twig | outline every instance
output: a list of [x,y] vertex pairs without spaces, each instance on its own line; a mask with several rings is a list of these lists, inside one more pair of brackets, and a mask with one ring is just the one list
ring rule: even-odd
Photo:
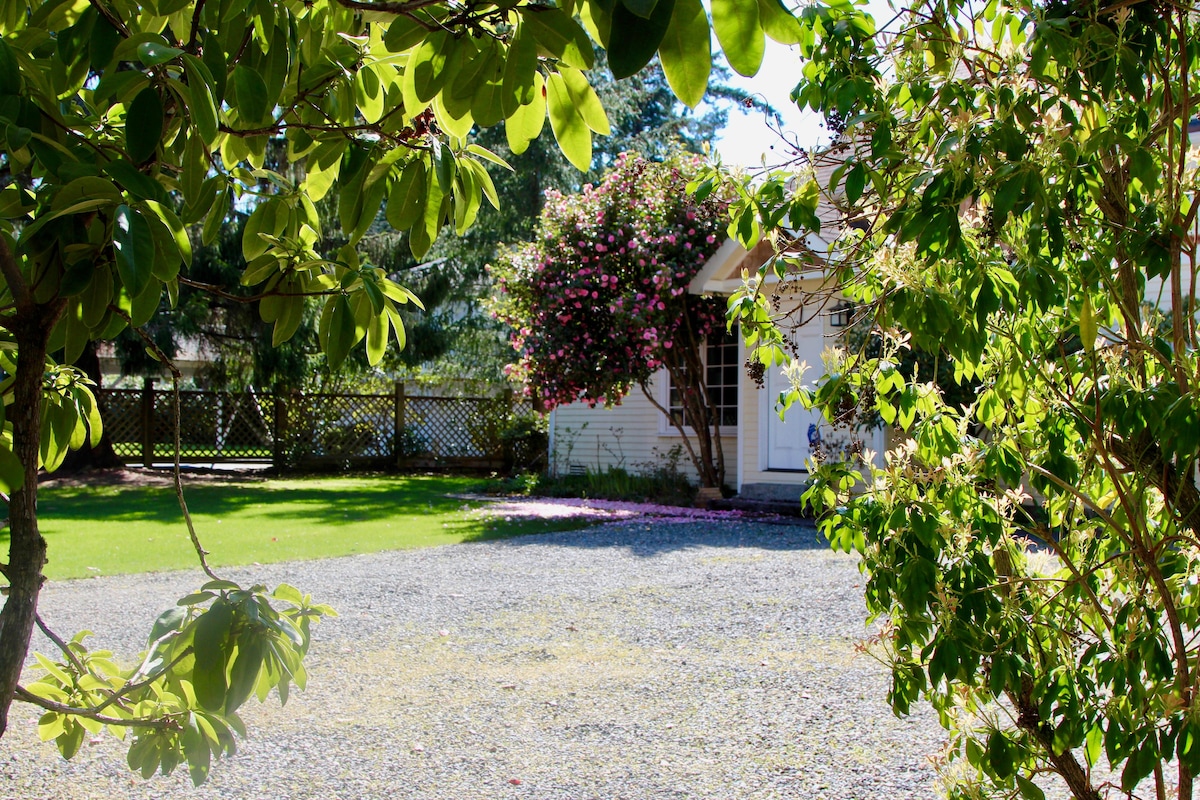
[[143,688],[164,675],[177,665],[185,658],[193,654],[194,648],[190,646],[184,649],[178,656],[165,666],[151,673],[141,680],[135,683],[127,683],[119,690],[113,693],[103,702],[93,709],[97,712],[116,702],[126,695],[138,689]]
[[207,552],[203,547],[196,532],[194,524],[185,500],[180,473],[181,427],[180,400],[180,372],[172,365],[174,440],[174,453],[173,476],[176,495],[187,526],[190,538],[204,572],[211,578],[215,580],[219,579],[209,566],[206,559]]
[[[173,408],[174,446],[173,479],[176,496],[185,520],[191,542],[197,554],[203,571],[213,580],[220,580],[209,566],[206,559],[207,552],[203,547],[199,539],[184,496],[180,472],[181,424],[179,383],[181,376],[180,370],[144,330],[136,327],[132,329],[137,333],[154,356],[171,372],[173,387]],[[123,317],[127,322],[131,322],[129,315],[120,309],[114,307],[114,312]]]
[[44,635],[51,639],[54,643],[69,659],[80,675],[85,675],[90,673],[78,659],[67,643],[56,634],[47,626],[39,615],[35,613],[35,622]]
[[162,730],[174,730],[181,729],[180,724],[172,717],[165,717],[158,719],[147,719],[143,718],[125,719],[100,714],[89,708],[80,708],[55,702],[39,697],[18,684],[13,693],[23,701],[50,711],[88,719],[108,725],[131,727],[141,727]]
[[15,305],[18,310],[28,310],[34,301],[30,290],[21,273],[15,256],[9,247],[7,238],[0,234],[0,272],[3,276],[13,297]]

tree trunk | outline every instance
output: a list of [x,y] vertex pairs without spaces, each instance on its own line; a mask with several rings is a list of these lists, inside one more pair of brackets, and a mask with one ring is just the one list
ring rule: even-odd
[[9,532],[10,536],[9,562],[5,570],[10,585],[8,597],[0,614],[0,737],[7,730],[8,714],[26,657],[36,617],[38,597],[43,580],[42,570],[46,560],[46,543],[38,530],[36,500],[41,427],[42,385],[49,332],[62,309],[62,302],[51,305],[28,305],[9,319],[8,327],[15,334],[18,350],[17,369],[13,386],[14,398],[8,417],[12,423],[14,453],[24,466],[24,483],[10,498]]

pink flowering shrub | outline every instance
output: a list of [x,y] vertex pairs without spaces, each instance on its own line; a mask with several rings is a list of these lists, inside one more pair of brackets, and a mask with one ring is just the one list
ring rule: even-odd
[[510,370],[522,380],[528,393],[550,408],[582,399],[592,405],[617,403],[636,385],[646,382],[654,372],[673,361],[671,350],[724,328],[723,308],[718,302],[688,294],[688,284],[719,246],[726,220],[723,203],[710,199],[698,204],[686,191],[686,183],[699,166],[697,159],[679,157],[662,164],[624,155],[598,186],[585,185],[583,193],[571,196],[551,193],[543,210],[535,241],[505,254],[493,270],[500,293],[492,311],[511,328],[511,342],[519,357]]
[[725,468],[704,377],[701,354],[705,336],[724,333],[723,303],[688,293],[688,285],[721,244],[727,219],[725,202],[713,197],[699,203],[685,190],[689,179],[700,169],[699,159],[679,156],[660,164],[625,154],[597,187],[589,185],[578,195],[549,194],[533,242],[507,251],[492,269],[499,291],[492,312],[511,327],[511,342],[519,357],[509,373],[523,383],[527,393],[549,409],[581,399],[593,406],[617,404],[637,385],[657,405],[646,385],[657,370],[666,368],[683,405],[683,417],[668,415],[680,432],[689,425],[695,444],[686,436],[683,443],[705,486],[721,486]]

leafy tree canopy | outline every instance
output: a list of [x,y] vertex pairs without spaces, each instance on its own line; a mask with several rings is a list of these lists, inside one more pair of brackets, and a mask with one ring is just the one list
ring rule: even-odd
[[[43,734],[71,756],[90,728],[134,729],[128,763],[147,774],[187,762],[196,781],[205,779],[212,756],[232,751],[238,706],[252,693],[303,685],[308,624],[327,611],[291,588],[238,587],[216,577],[155,625],[145,662],[134,671],[116,671],[101,653],[53,635],[62,660],[35,686],[18,684],[33,630],[47,547],[37,528],[37,472],[57,468],[68,450],[99,436],[101,423],[86,379],[46,357],[61,349],[73,361],[90,341],[141,328],[186,285],[209,290],[187,274],[194,247],[188,226],[200,225],[202,243],[214,243],[232,208],[251,209],[240,245],[247,264],[240,277],[280,344],[294,335],[304,318],[305,296],[322,298],[317,341],[334,367],[363,341],[369,363],[379,363],[390,338],[404,336],[400,308],[416,298],[363,256],[358,246],[384,203],[388,224],[408,233],[412,253],[421,258],[446,224],[464,232],[496,194],[487,166],[503,160],[466,139],[471,130],[503,122],[512,152],[523,152],[546,125],[570,161],[583,170],[590,165],[593,133],[607,133],[611,124],[584,71],[594,67],[594,42],[606,47],[616,77],[634,76],[658,53],[672,90],[690,106],[702,99],[711,67],[710,25],[700,0],[589,0],[552,6],[517,0],[461,4],[416,0],[156,0],[16,0],[0,4],[0,363],[4,418],[0,446],[0,490],[9,496],[9,584],[0,623],[0,734],[15,696],[44,708]],[[800,26],[776,0],[716,0],[712,27],[742,73],[758,69],[765,36],[797,42]],[[317,250],[322,222],[314,202],[336,196],[339,223],[348,240],[332,259]],[[267,156],[282,139],[287,169]],[[204,567],[204,550],[189,522],[189,533]]]
[[[726,207],[714,197],[698,203],[685,189],[698,167],[697,158],[680,156],[658,163],[623,155],[597,186],[588,185],[577,195],[550,194],[532,243],[507,251],[494,270],[500,294],[494,313],[512,329],[512,346],[521,355],[514,372],[547,409],[581,399],[592,405],[618,403],[636,385],[657,404],[648,388],[652,375],[666,367],[682,397],[688,424],[698,431],[709,431],[714,421],[705,386],[701,350],[705,337],[724,327],[721,303],[689,293],[688,284],[723,241]],[[711,437],[700,436],[703,458],[691,452],[706,485],[721,485]]]
[[[870,611],[884,619],[882,647],[893,676],[889,699],[899,714],[926,698],[952,733],[950,797],[1040,797],[1055,781],[1074,797],[1192,797],[1200,758],[1200,615],[1200,498],[1196,477],[1200,427],[1195,248],[1197,163],[1190,139],[1200,67],[1196,9],[1185,4],[923,0],[904,10],[885,37],[863,10],[837,3],[810,6],[802,13],[804,68],[793,96],[844,132],[834,150],[811,159],[814,168],[766,176],[734,208],[735,228],[749,245],[762,235],[777,240],[781,257],[748,281],[732,306],[765,361],[774,361],[782,333],[773,327],[767,287],[773,271],[787,282],[806,262],[797,236],[819,231],[833,241],[829,277],[873,325],[876,347],[843,348],[814,386],[797,379],[788,400],[821,409],[831,420],[856,405],[898,429],[897,444],[880,462],[822,463],[806,499],[824,515],[821,525],[835,546],[862,555]],[[979,391],[949,402],[929,371],[905,374],[897,367],[909,346],[926,351]]]

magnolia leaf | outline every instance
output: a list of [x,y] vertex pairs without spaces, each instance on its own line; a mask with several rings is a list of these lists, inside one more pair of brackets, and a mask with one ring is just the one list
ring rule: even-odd
[[420,158],[409,163],[405,168],[399,180],[394,183],[387,200],[386,217],[390,225],[397,230],[402,231],[410,229],[423,215],[426,196],[426,166]]
[[440,92],[447,78],[447,63],[457,44],[457,39],[448,32],[440,30],[428,35],[412,54],[406,68],[406,75],[411,75],[411,82],[417,98],[423,102],[427,102]]
[[20,95],[22,90],[22,80],[18,63],[10,47],[4,39],[0,37],[0,95]]
[[227,691],[226,672],[228,655],[226,644],[234,617],[234,609],[228,602],[219,599],[194,622],[193,646],[195,659],[193,670],[192,683],[198,703],[205,709],[218,711],[223,708]]
[[609,64],[614,77],[620,79],[632,76],[646,66],[655,55],[671,23],[675,0],[658,0],[649,18],[644,19],[630,10],[624,3],[615,4],[612,14],[612,30],[621,32],[619,36],[611,36],[608,45]]
[[620,5],[636,16],[645,19],[649,19],[656,8],[658,0],[620,0]]
[[256,71],[240,63],[232,73],[234,91],[236,98],[236,107],[240,120],[244,123],[257,124],[265,122],[269,110],[268,91],[263,77]]
[[694,108],[703,100],[712,68],[711,37],[708,20],[701,0],[675,0],[671,20],[658,50],[663,70],[673,92],[687,107]]
[[565,156],[579,171],[587,171],[591,166],[592,148],[591,133],[575,105],[563,77],[558,73],[551,73],[549,77],[548,90],[549,115],[554,136]]
[[131,297],[138,297],[145,289],[153,275],[155,253],[152,233],[149,224],[138,210],[123,204],[117,207],[114,223],[113,241],[118,270],[122,283]]
[[533,103],[536,86],[535,77],[537,66],[537,46],[531,35],[527,33],[527,23],[520,22],[509,47],[504,69],[502,92],[503,112],[506,119],[513,116],[521,106]]
[[184,55],[183,61],[191,96],[191,103],[189,107],[196,129],[205,143],[212,145],[218,132],[218,111],[213,92],[214,83],[211,74],[202,61],[191,55]]
[[366,350],[369,364],[374,367],[380,363],[386,350],[389,328],[388,316],[385,310],[371,317],[367,327]]
[[787,45],[793,45],[800,44],[804,38],[804,29],[801,23],[783,4],[780,0],[757,0],[761,24],[767,36],[776,42]]
[[1082,304],[1079,317],[1079,328],[1081,341],[1085,349],[1090,352],[1094,351],[1098,334],[1098,323],[1090,295],[1085,294]]
[[184,53],[182,49],[171,47],[162,42],[147,41],[137,45],[138,58],[145,67],[154,67],[175,59]]
[[10,446],[4,439],[0,437],[0,490],[6,494],[10,494],[18,490],[24,485],[25,477],[25,471],[20,461],[12,451]]
[[547,115],[547,90],[541,73],[534,73],[535,84],[534,101],[521,107],[507,119],[505,127],[506,137],[510,148],[516,156],[525,152],[531,142],[539,136],[544,126]]
[[569,16],[559,9],[540,6],[521,5],[519,9],[530,33],[539,45],[550,54],[569,66],[581,69],[590,69],[594,64],[594,52],[592,44],[585,31]]
[[324,348],[331,369],[338,369],[359,337],[355,317],[348,298],[341,293],[329,299],[326,307],[329,313],[329,319]]
[[155,154],[162,136],[164,127],[163,106],[157,91],[154,87],[148,86],[140,91],[128,108],[125,123],[125,135],[126,151],[133,163],[139,164],[149,159]]
[[765,51],[765,38],[757,3],[744,0],[712,0],[712,25],[726,58],[733,69],[740,74],[747,77],[755,75],[761,66]]
[[560,73],[573,103],[590,130],[602,135],[611,135],[611,130],[609,121],[598,96],[589,83],[583,72],[569,67],[563,67]]
[[162,284],[157,278],[151,277],[147,284],[141,293],[133,297],[131,303],[129,311],[131,325],[136,328],[145,325],[154,315],[158,309],[161,296]]

